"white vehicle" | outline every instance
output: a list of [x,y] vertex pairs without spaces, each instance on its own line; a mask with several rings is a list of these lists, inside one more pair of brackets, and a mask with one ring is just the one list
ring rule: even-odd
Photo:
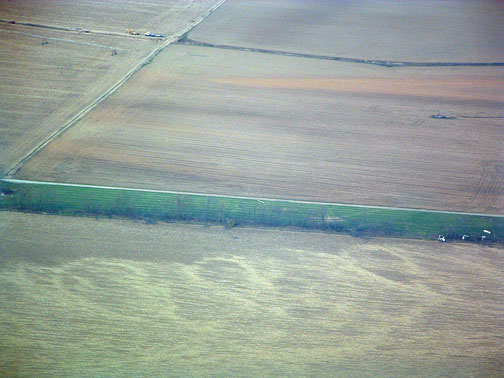
[[154,34],[149,32],[146,32],[144,35],[147,37],[161,38],[165,38],[165,35],[158,34]]

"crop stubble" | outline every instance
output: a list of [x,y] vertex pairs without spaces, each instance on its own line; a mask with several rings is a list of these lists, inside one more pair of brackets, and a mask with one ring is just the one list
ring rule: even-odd
[[[2,67],[0,78],[0,174],[4,174],[41,142],[61,127],[87,105],[114,85],[132,68],[157,47],[160,41],[130,38],[110,37],[96,32],[112,32],[127,36],[124,27],[133,28],[141,24],[145,31],[157,31],[149,27],[164,26],[161,32],[168,34],[183,29],[189,22],[211,6],[215,2],[209,1],[188,2],[177,1],[166,4],[147,2],[143,4],[114,1],[93,1],[89,2],[71,1],[47,1],[41,2],[17,0],[0,3],[0,19],[17,21],[75,29],[91,29],[92,33],[82,33],[4,23],[0,23],[0,60]],[[111,55],[114,50],[118,55]]]
[[0,3],[0,19],[68,28],[125,34],[126,28],[141,33],[150,32],[168,35],[173,34],[183,29],[189,21],[204,13],[216,0],[203,0],[189,1],[185,0],[165,1],[142,0],[136,1],[110,0],[89,0],[85,1],[75,0],[60,1],[56,0],[46,0],[42,2],[27,0],[11,0]]
[[[19,178],[118,186],[313,200],[321,201],[496,213],[504,210],[503,183],[503,119],[499,118],[504,100],[503,68],[497,67],[403,68],[399,70],[341,63],[179,45],[170,47],[139,72],[123,87],[59,139],[54,141],[18,173]],[[445,114],[456,116],[455,120],[439,120],[430,118],[440,107]],[[489,116],[498,118],[464,118],[474,116]]]
[[499,376],[504,369],[501,342],[504,327],[502,277],[504,266],[502,250],[470,244],[440,244],[436,242],[383,239],[368,241],[341,235],[248,228],[225,230],[220,227],[168,224],[148,225],[119,220],[62,217],[0,212],[1,260],[0,320],[2,325],[0,372],[23,375],[82,375],[123,374],[200,376],[217,375],[369,376]]
[[190,37],[202,42],[305,53],[340,56],[349,58],[436,62],[504,62],[504,22],[504,7],[501,1],[495,0],[408,0],[404,1],[384,0],[339,1],[325,0],[319,1],[307,0],[242,0],[227,2],[213,15],[191,33]]
[[[8,169],[45,138],[60,127],[83,107],[108,89],[140,59],[149,52],[152,47],[136,41],[125,41],[108,37],[102,37],[90,39],[76,34],[22,27],[0,27],[0,58],[3,62],[0,83],[2,90],[0,115],[0,142],[2,151],[0,157],[0,172],[4,173]],[[114,47],[117,49],[118,56],[113,56]],[[42,45],[45,40],[48,44]]]

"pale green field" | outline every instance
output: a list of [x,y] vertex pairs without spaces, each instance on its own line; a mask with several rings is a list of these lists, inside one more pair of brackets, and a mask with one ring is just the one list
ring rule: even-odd
[[423,376],[486,377],[504,375],[504,250],[495,248],[470,245],[384,239],[363,240],[341,235],[267,229],[207,227],[200,225],[166,224],[148,225],[129,221],[63,217],[0,212],[0,376],[325,376],[358,377]]

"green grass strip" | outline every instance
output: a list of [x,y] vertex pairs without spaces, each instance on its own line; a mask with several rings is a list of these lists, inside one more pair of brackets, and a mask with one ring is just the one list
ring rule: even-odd
[[[480,240],[482,235],[486,235],[486,242],[504,242],[504,216],[378,207],[372,206],[348,205],[285,200],[261,199],[241,197],[119,188],[99,187],[84,185],[33,182],[18,180],[0,180],[2,191],[9,194],[0,197],[0,208],[72,215],[85,214],[137,218],[152,221],[162,220],[169,221],[175,220],[217,223],[231,227],[241,224],[287,227],[291,226],[314,229],[321,229],[349,233],[355,236],[389,236],[410,238],[436,239],[439,234],[445,235],[447,239],[459,239],[464,235],[468,235],[467,240],[475,241]],[[491,234],[484,233],[483,229],[490,230]]]

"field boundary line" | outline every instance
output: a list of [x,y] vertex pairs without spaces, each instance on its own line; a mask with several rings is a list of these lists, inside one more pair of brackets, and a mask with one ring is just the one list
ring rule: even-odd
[[0,179],[2,194],[0,198],[0,209],[36,212],[74,216],[114,216],[143,220],[148,223],[164,221],[200,222],[206,224],[220,224],[228,228],[240,225],[259,225],[269,227],[299,227],[305,229],[320,229],[365,237],[383,236],[448,241],[463,240],[467,242],[500,243],[504,245],[504,215],[498,215],[360,205],[317,202],[291,199],[264,198],[162,190],[137,189],[131,188],[9,179]]
[[11,177],[17,173],[26,162],[27,162],[41,150],[57,137],[61,135],[78,122],[99,104],[110,96],[137,72],[143,67],[148,64],[162,51],[171,44],[179,40],[180,37],[187,33],[202,22],[206,18],[222,5],[227,0],[221,0],[205,12],[197,19],[189,24],[187,27],[171,36],[142,60],[122,77],[119,81],[103,94],[93,101],[57,130],[44,139],[35,147],[30,151],[17,163],[7,170],[6,176]]
[[311,59],[326,60],[347,63],[368,64],[391,68],[395,67],[399,68],[404,67],[455,67],[459,66],[468,67],[504,66],[504,62],[421,62],[399,61],[372,59],[349,58],[347,57],[333,56],[314,54],[291,52],[287,51],[248,47],[229,45],[216,44],[198,41],[190,39],[186,34],[181,37],[176,43],[181,45],[205,47],[230,50],[275,55]]
[[98,189],[126,191],[139,192],[158,193],[195,196],[245,200],[275,202],[327,206],[333,206],[369,209],[418,212],[427,213],[452,215],[473,216],[499,218],[504,218],[504,215],[482,213],[462,212],[442,210],[436,210],[416,208],[407,208],[357,204],[352,204],[329,202],[308,201],[304,200],[285,199],[261,197],[241,196],[195,192],[174,191],[150,189],[134,188],[80,184],[54,182],[27,180],[20,179],[4,178],[0,182],[16,184],[29,184],[70,187]]
[[92,29],[84,29],[76,27],[67,27],[63,26],[20,21],[0,19],[0,23],[8,24],[19,25],[27,28],[44,29],[53,30],[59,32],[67,32],[75,34],[86,35],[95,35],[111,37],[116,37],[129,39],[146,40],[151,40],[154,38],[141,35],[133,35],[117,32]]
[[[75,34],[84,35],[97,35],[111,37],[116,37],[125,38],[129,39],[152,40],[152,38],[141,35],[132,35],[115,32],[111,31],[93,30],[78,28],[74,28],[55,25],[44,24],[27,22],[18,21],[14,21],[16,25],[22,26],[27,28],[44,29],[53,30],[59,32],[67,32]],[[4,19],[0,19],[0,23],[11,24],[11,21]]]

